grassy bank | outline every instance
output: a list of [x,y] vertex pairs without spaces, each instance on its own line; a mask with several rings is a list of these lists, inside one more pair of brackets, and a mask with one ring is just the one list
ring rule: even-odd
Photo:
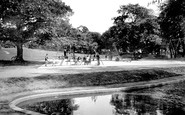
[[113,86],[117,87],[116,85],[120,84],[136,82],[143,81],[147,81],[165,78],[171,77],[178,76],[185,73],[185,70],[183,66],[182,68],[176,67],[178,68],[173,68],[159,69],[155,68],[151,69],[131,70],[119,71],[115,71],[109,72],[111,71],[97,72],[74,74],[52,75],[48,75],[33,77],[27,77],[7,78],[1,78],[0,81],[0,94],[1,98],[0,99],[0,114],[7,115],[23,115],[22,113],[18,112],[15,111],[10,108],[9,107],[9,103],[13,98],[17,97],[16,94],[19,93],[26,91],[30,91],[41,90],[59,88],[67,88],[78,87],[99,86],[106,87],[111,85],[111,87]]
[[13,93],[17,93],[26,91],[39,90],[43,89],[60,88],[78,87],[97,86],[104,86],[116,84],[130,83],[133,82],[146,81],[160,79],[170,77],[178,76],[179,74],[163,70],[157,69],[145,69],[143,70],[137,70],[109,72],[99,72],[91,73],[75,74],[57,75],[53,75],[41,76],[29,78],[24,77],[16,78],[8,78],[0,79],[0,91],[1,89],[0,95],[4,95]]

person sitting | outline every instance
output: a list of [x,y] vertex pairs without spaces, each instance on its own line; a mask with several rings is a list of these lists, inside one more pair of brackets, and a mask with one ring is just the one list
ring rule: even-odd
[[76,64],[80,64],[81,58],[82,57],[77,57],[76,62]]
[[69,61],[70,63],[70,60],[68,56],[64,57],[63,63],[64,61],[67,66]]
[[85,66],[86,62],[86,58],[85,55],[82,59],[82,62]]
[[77,61],[79,62],[81,58],[79,57],[77,57]]
[[87,56],[85,64],[86,63],[88,66],[91,62],[91,56]]
[[94,61],[96,56],[94,53],[92,61],[93,60]]
[[77,62],[75,56],[73,56],[70,63],[74,64],[75,66]]

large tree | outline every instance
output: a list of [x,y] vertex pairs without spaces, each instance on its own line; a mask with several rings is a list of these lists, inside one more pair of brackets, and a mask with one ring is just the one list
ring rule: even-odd
[[137,25],[139,25],[140,41],[141,39],[140,44],[139,48],[140,47],[144,51],[148,53],[157,52],[159,55],[160,46],[162,42],[162,38],[159,36],[161,36],[160,33],[160,26],[158,22],[158,20],[156,16],[152,16],[149,18],[147,18],[142,21]]
[[[114,43],[113,46],[116,49],[129,52],[135,52],[140,49],[145,49],[147,48],[142,46],[147,45],[146,43],[151,42],[153,41],[149,38],[153,37],[149,35],[153,34],[157,34],[158,32],[159,27],[155,16],[153,16],[152,11],[137,4],[133,5],[134,4],[130,4],[128,5],[122,5],[118,11],[119,14],[120,15],[114,18],[114,23],[115,25],[110,28],[108,33],[109,33],[109,36],[112,42],[110,43]],[[103,35],[107,35],[108,34],[103,34]]]
[[183,54],[185,54],[185,44],[184,46],[185,39],[184,41],[185,34],[184,30],[185,26],[185,20],[184,22],[185,16],[185,1],[183,0],[167,0],[161,7],[161,12],[159,16],[161,31],[162,29],[162,35],[163,37],[169,45],[169,46],[171,57],[173,57],[175,58],[178,52],[180,47],[183,47]]
[[17,53],[16,60],[19,61],[23,61],[23,44],[30,41],[34,40],[39,39],[40,42],[44,42],[45,40],[50,39],[53,34],[52,31],[52,27],[54,27],[56,23],[56,19],[61,18],[59,19],[66,18],[72,13],[72,9],[63,2],[60,0],[2,0],[0,3],[0,40],[13,42],[17,47]]

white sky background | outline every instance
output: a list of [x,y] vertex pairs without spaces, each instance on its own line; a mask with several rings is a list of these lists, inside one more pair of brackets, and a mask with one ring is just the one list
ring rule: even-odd
[[154,11],[158,11],[156,10],[158,9],[156,5],[149,5],[151,6],[147,7],[148,2],[150,2],[153,0],[61,0],[64,2],[72,8],[74,13],[70,18],[70,22],[72,25],[75,28],[81,25],[86,26],[90,31],[102,33],[109,29],[113,24],[113,22],[112,18],[118,16],[117,10],[120,8],[120,5],[126,5],[130,3],[133,4],[137,4],[137,3],[142,6],[152,9],[154,9]]

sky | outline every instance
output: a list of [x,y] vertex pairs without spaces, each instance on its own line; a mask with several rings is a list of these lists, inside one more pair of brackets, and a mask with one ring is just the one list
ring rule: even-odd
[[101,33],[101,34],[107,30],[113,25],[113,21],[112,18],[118,16],[117,10],[120,8],[120,5],[126,5],[130,3],[132,4],[136,4],[138,3],[139,5],[152,9],[155,11],[158,9],[156,5],[151,5],[148,7],[147,6],[148,3],[152,1],[153,0],[61,0],[64,2],[72,8],[74,13],[70,18],[70,25],[71,23],[74,28],[78,27],[81,25],[86,26],[89,30],[93,32],[97,32]]

